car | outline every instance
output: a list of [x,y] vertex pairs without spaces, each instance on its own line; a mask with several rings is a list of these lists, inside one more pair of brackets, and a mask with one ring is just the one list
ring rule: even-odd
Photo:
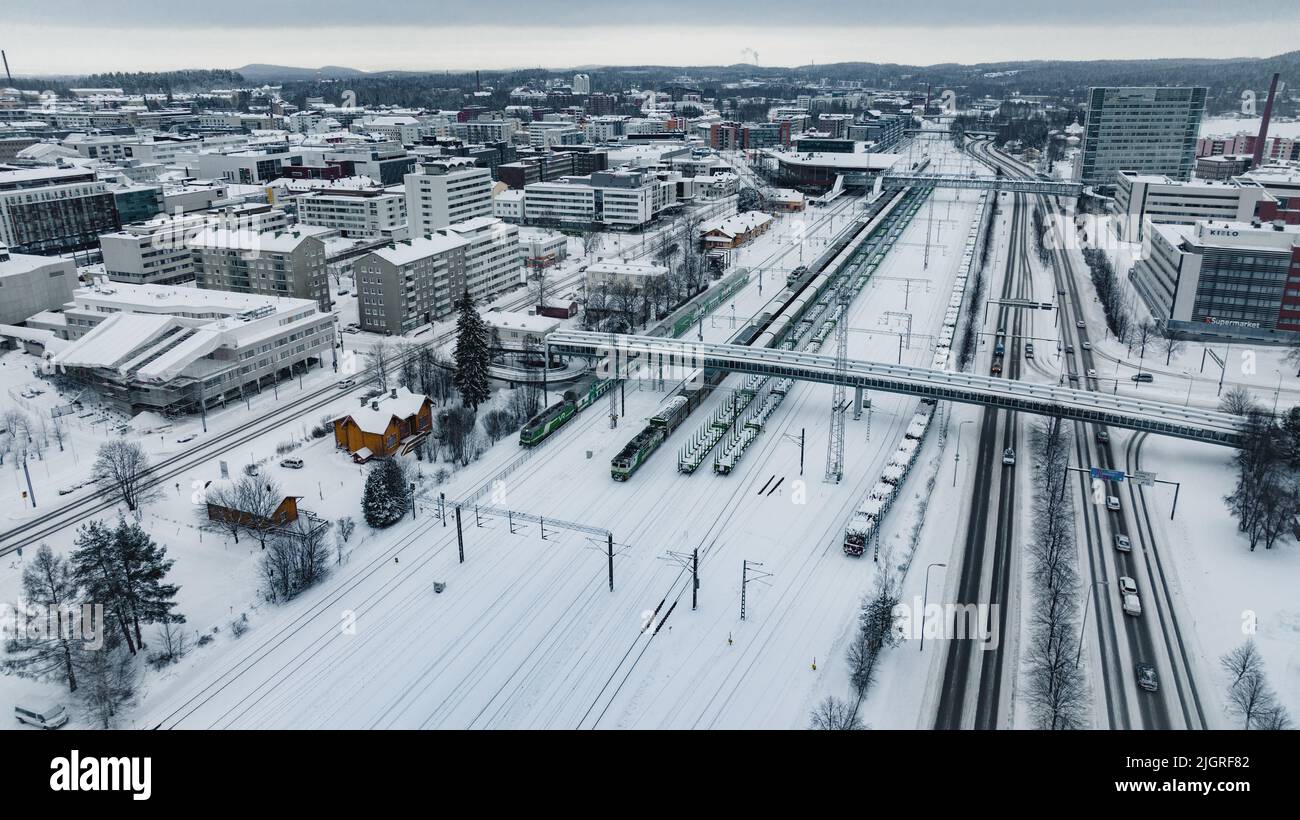
[[1091,379],[1097,379],[1097,371],[1091,368],[1087,370],[1087,377]]
[[345,379],[338,382],[338,389],[350,389],[356,386],[355,380],[351,379]]
[[1137,595],[1137,588],[1136,581],[1132,578],[1128,576],[1121,576],[1118,580],[1120,591],[1122,595]]
[[1095,438],[1098,443],[1108,443],[1110,439],[1108,431],[1105,429],[1098,429],[1095,434]]
[[37,708],[31,708],[15,705],[14,710],[15,719],[22,723],[45,729],[56,729],[68,723],[68,713],[63,705],[53,704]]
[[360,332],[359,328],[351,326],[345,328],[342,332],[352,334],[356,334]]
[[1076,327],[1083,330],[1086,326],[1086,322],[1081,319],[1076,321]]
[[1124,614],[1132,616],[1140,616],[1142,611],[1140,601],[1136,594],[1125,594],[1122,599],[1122,607]]
[[1137,663],[1135,666],[1136,679],[1139,687],[1147,691],[1154,692],[1158,690],[1158,680],[1156,670],[1151,664],[1145,663]]
[[337,291],[337,296],[344,296],[349,295],[350,291],[346,288],[342,288]]
[[1115,550],[1122,552],[1131,552],[1131,543],[1129,538],[1126,534],[1120,533],[1115,534]]
[[1072,354],[1076,351],[1073,345],[1066,345],[1064,350],[1066,354]]
[[68,485],[61,487],[57,491],[59,495],[67,495],[72,493],[79,489],[79,485]]
[[1134,382],[1141,383],[1150,383],[1154,381],[1153,374],[1145,372],[1141,373],[1137,373],[1130,377]]
[[1068,374],[1069,381],[1074,382],[1078,382],[1079,378],[1077,373],[1072,372]]
[[1080,346],[1084,350],[1091,350],[1093,345],[1088,341],[1083,341]]
[[186,443],[192,441],[197,438],[197,433],[191,433],[184,436],[177,438],[177,443]]
[[1117,496],[1109,495],[1106,498],[1105,504],[1108,510],[1114,511],[1118,511],[1121,509],[1120,505],[1120,501]]
[[1009,447],[1004,450],[1002,461],[1004,465],[1014,465],[1016,457],[1014,449]]
[[282,459],[279,466],[291,469],[302,469],[304,465],[303,459],[294,457]]

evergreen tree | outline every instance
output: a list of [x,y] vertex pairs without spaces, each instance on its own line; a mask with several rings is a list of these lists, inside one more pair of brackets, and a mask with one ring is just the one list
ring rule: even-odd
[[382,528],[390,526],[400,520],[409,508],[411,499],[410,488],[400,462],[394,459],[387,459],[379,463],[368,475],[363,493],[362,506],[363,515],[367,523],[374,528]]
[[136,523],[119,520],[118,526],[113,531],[98,521],[91,521],[79,529],[75,541],[76,547],[71,557],[74,577],[85,592],[86,599],[104,606],[105,618],[113,618],[122,634],[126,648],[132,655],[145,646],[140,625],[151,623],[184,623],[184,617],[174,612],[177,586],[163,582],[174,562],[166,557],[166,552]]
[[141,623],[184,623],[183,615],[175,613],[177,586],[165,582],[165,578],[175,562],[167,558],[165,547],[160,546],[136,523],[120,519],[114,535],[114,546],[123,578],[122,589],[130,611],[137,646],[141,648],[145,646],[141,633]]
[[489,372],[490,356],[489,340],[490,336],[485,323],[475,308],[467,288],[458,306],[459,314],[457,322],[457,342],[454,354],[454,369],[453,382],[461,394],[463,403],[476,411],[478,406],[490,398]]
[[122,575],[115,556],[113,532],[100,521],[93,520],[79,527],[74,540],[75,549],[70,557],[76,581],[82,589],[86,600],[103,605],[105,621],[112,620],[120,631],[127,649],[132,654],[136,654],[136,646],[130,628],[131,621],[130,614],[125,608],[125,597],[122,592]]
[[[76,660],[78,636],[80,629],[78,586],[68,562],[53,552],[47,544],[41,544],[33,560],[23,571],[22,582],[25,604],[33,609],[25,615],[29,627],[40,625],[46,628],[23,630],[3,646],[8,655],[1,668],[19,675],[36,679],[61,678],[67,683],[70,692],[77,691]],[[37,619],[43,620],[43,624],[32,624]],[[72,630],[64,630],[66,625],[72,626]]]

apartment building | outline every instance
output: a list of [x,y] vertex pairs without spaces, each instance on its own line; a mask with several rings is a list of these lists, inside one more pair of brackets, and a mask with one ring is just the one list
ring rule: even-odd
[[524,275],[519,228],[494,217],[477,217],[447,226],[440,233],[448,237],[462,240],[468,243],[465,253],[465,284],[476,303],[483,303],[524,282]]
[[299,226],[289,231],[264,232],[248,229],[210,228],[191,238],[196,283],[199,288],[251,294],[314,300],[322,312],[328,312],[330,303],[325,248],[321,235],[330,233],[330,229],[313,226]]
[[660,180],[648,172],[637,170],[598,171],[586,176],[567,177],[560,181],[535,183],[525,186],[525,218],[529,223],[543,224],[603,225],[615,229],[634,229],[649,223],[667,208],[676,203],[676,187],[673,182]]
[[405,191],[400,188],[395,189],[335,190],[312,191],[295,199],[300,224],[320,226],[337,229],[344,237],[406,239],[407,216]]
[[411,237],[434,232],[451,224],[478,217],[490,216],[492,212],[492,177],[489,169],[476,167],[471,160],[463,161],[435,160],[424,164],[420,173],[406,174],[405,179],[406,213]]
[[283,210],[263,204],[230,207],[197,214],[161,215],[145,222],[129,225],[120,231],[101,235],[99,239],[106,275],[110,281],[134,284],[175,284],[193,281],[195,274],[191,239],[208,229],[221,228],[262,232],[282,230],[288,228],[288,216]]
[[466,288],[467,254],[471,242],[458,236],[433,234],[400,241],[392,247],[373,251],[359,258],[354,265],[357,287],[359,323],[365,331],[399,335],[453,314],[455,303]]
[[96,180],[94,172],[79,168],[41,168],[0,171],[0,241],[16,253],[33,253],[52,254],[94,247],[100,233],[119,229],[121,224],[114,195],[105,183]]

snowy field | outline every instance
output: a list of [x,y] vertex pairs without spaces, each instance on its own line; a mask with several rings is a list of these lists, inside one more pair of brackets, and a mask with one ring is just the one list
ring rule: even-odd
[[[511,536],[505,521],[489,517],[480,529],[466,509],[465,564],[457,564],[454,530],[431,518],[429,509],[377,535],[362,526],[350,557],[327,582],[283,608],[255,605],[256,551],[192,530],[193,505],[182,492],[149,508],[144,523],[175,557],[181,606],[196,634],[219,629],[214,641],[161,674],[151,673],[131,722],[140,726],[643,726],[802,726],[821,692],[846,688],[842,651],[858,600],[869,589],[873,566],[843,557],[840,547],[844,522],[895,446],[915,401],[877,395],[870,417],[848,424],[845,482],[822,484],[830,387],[798,384],[732,476],[676,474],[676,451],[687,432],[678,431],[626,485],[609,479],[609,459],[655,410],[665,394],[636,383],[628,385],[626,417],[611,431],[604,407],[591,408],[511,472],[523,451],[505,439],[445,486],[449,498],[464,498],[503,474],[490,504],[613,530],[616,542],[614,593],[607,590],[604,544],[581,533],[549,530],[544,541],[534,524]],[[889,312],[912,312],[915,338],[903,361],[920,365],[931,357],[926,334],[941,322],[974,196],[940,192],[929,226],[924,207],[853,308],[849,356],[895,360],[902,323]],[[362,473],[324,439],[298,451],[318,485],[303,504],[334,516],[357,510]],[[701,550],[700,607],[692,613],[684,574],[665,552]],[[761,309],[774,293],[770,281],[759,295],[756,280],[735,297],[736,322]],[[739,619],[740,562],[759,561],[770,575],[747,588],[747,620]],[[733,333],[730,306],[703,327],[706,340],[723,340]],[[762,258],[788,249],[776,231],[747,252]],[[682,425],[691,432],[725,399],[720,390]],[[247,612],[253,628],[239,640],[229,635],[228,622]],[[282,435],[259,437],[248,457],[264,458]],[[804,484],[799,485],[799,448],[790,438],[807,432]],[[6,701],[31,689],[6,677],[0,684]],[[18,566],[15,560],[0,592],[13,597]],[[927,226],[932,240],[929,270],[922,268]],[[435,579],[449,585],[440,596],[431,591]],[[71,534],[50,543],[66,550]]]

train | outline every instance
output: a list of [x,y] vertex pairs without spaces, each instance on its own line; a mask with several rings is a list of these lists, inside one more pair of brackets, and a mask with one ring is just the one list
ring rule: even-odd
[[580,397],[572,391],[565,391],[562,398],[529,420],[520,431],[520,445],[526,447],[534,446],[549,436],[565,424],[578,413],[588,407],[613,386],[614,379],[600,379],[591,383],[586,391]]
[[873,537],[878,535],[880,522],[896,500],[903,482],[919,455],[922,441],[929,427],[936,405],[934,400],[926,399],[921,401],[899,446],[886,464],[880,478],[868,493],[863,503],[858,507],[846,528],[843,549],[845,554],[854,557],[862,556]]
[[664,402],[655,415],[651,417],[649,424],[634,436],[611,462],[611,475],[614,480],[625,481],[633,474],[702,401],[708,389],[705,385],[692,384]]
[[[886,193],[868,205],[865,213],[855,219],[853,228],[843,232],[811,266],[801,266],[788,273],[786,288],[773,301],[772,309],[759,314],[754,321],[739,330],[730,340],[730,344],[771,348],[780,347],[815,306],[825,307],[830,299],[829,288],[838,272],[876,232],[864,230],[878,217],[885,215],[907,199],[907,192],[921,189],[901,188]],[[626,481],[662,443],[677,425],[657,425],[654,418],[611,460],[611,475],[615,480]],[[706,369],[701,380],[698,376],[686,380],[690,385],[702,381],[701,389],[688,391],[685,387],[677,396],[692,399],[684,406],[687,414],[727,375],[725,370]]]
[[[882,472],[881,476],[855,511],[845,530],[843,552],[850,557],[861,557],[872,540],[878,539],[883,518],[897,498],[903,481],[918,457],[921,446],[937,407],[936,400],[923,399],[919,404],[900,444]],[[932,365],[933,369],[946,369],[954,364],[952,345],[955,337],[968,280],[974,273],[981,229],[990,202],[986,193],[976,218],[968,230],[968,236],[944,321],[937,340]],[[997,339],[998,347],[1004,349],[1004,330],[999,328]],[[995,367],[1001,370],[1001,356],[995,358]]]

